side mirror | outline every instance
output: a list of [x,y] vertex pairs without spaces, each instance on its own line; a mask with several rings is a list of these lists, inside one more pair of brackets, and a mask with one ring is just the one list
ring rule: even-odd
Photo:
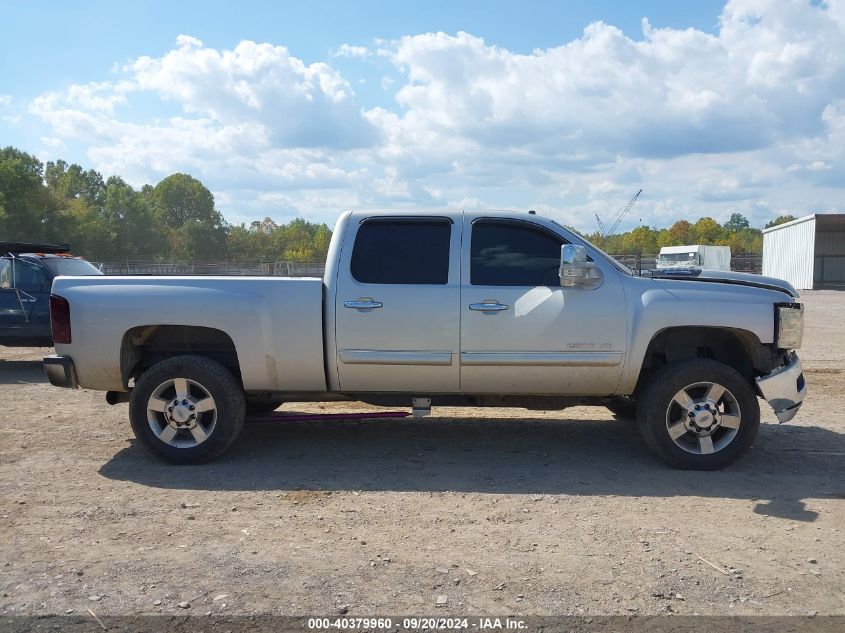
[[559,273],[562,287],[572,287],[585,290],[598,288],[602,284],[603,276],[601,271],[594,262],[588,261],[585,247],[579,245],[565,244],[561,246],[561,261]]

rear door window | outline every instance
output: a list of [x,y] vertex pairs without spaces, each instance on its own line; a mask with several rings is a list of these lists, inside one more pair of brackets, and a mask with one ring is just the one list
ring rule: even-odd
[[386,219],[376,219],[364,221],[357,233],[350,264],[352,277],[358,282],[369,284],[411,284],[442,285],[448,282],[450,240],[452,224],[448,219]]

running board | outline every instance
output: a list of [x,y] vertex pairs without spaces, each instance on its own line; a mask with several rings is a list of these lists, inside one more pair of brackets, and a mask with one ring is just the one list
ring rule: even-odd
[[357,419],[379,419],[384,418],[389,419],[409,417],[411,413],[403,411],[378,411],[380,412],[360,413],[309,414],[287,414],[282,412],[278,412],[267,415],[259,416],[246,416],[251,420],[282,421],[303,421]]

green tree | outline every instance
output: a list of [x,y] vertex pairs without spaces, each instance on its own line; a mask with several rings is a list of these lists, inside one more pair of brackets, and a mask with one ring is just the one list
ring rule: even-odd
[[626,241],[626,250],[631,253],[654,253],[658,251],[657,244],[657,231],[646,226],[639,226],[631,231],[628,235]]
[[170,259],[177,261],[187,260],[204,262],[223,261],[227,260],[227,253],[225,247],[225,241],[220,241],[219,231],[208,225],[197,220],[190,220],[179,228],[170,230],[168,236],[171,249],[170,254]]
[[658,232],[657,238],[657,245],[658,249],[668,246],[676,245],[676,241],[674,237],[669,229],[663,229]]
[[31,155],[11,147],[0,148],[0,220],[0,233],[8,239],[27,241],[35,241],[60,237],[55,225],[56,215],[56,204],[43,182],[43,165],[38,159]]
[[674,245],[687,245],[691,243],[691,239],[690,235],[692,227],[691,223],[686,220],[680,220],[675,222],[669,230],[674,241]]
[[102,176],[94,170],[83,170],[81,166],[74,164],[68,165],[63,159],[55,162],[47,162],[44,172],[44,179],[48,188],[57,199],[64,201],[81,198],[95,205],[102,205],[105,191],[105,184]]
[[219,260],[226,258],[226,224],[221,214],[215,207],[213,195],[200,181],[186,174],[176,173],[164,179],[154,187],[144,189],[143,194],[152,209],[158,230],[166,235],[171,248],[170,257],[177,260],[186,259]]
[[222,215],[216,210],[212,193],[198,180],[186,174],[176,173],[165,178],[154,187],[148,190],[150,202],[160,224],[171,229],[177,229],[182,227],[191,220],[195,220],[211,228],[218,229],[224,226]]
[[739,213],[733,213],[728,221],[724,224],[724,228],[733,233],[735,233],[739,230],[749,228],[750,224],[746,217]]
[[324,261],[327,256],[332,234],[332,231],[325,224],[321,224],[315,232],[313,241],[317,256],[317,261]]
[[102,258],[153,258],[163,253],[162,241],[157,239],[152,212],[145,198],[119,177],[112,175],[105,184],[104,203],[101,215],[104,233],[108,236],[109,242],[101,247],[101,252],[109,252],[108,256],[102,254]]
[[700,244],[713,245],[720,236],[722,232],[722,227],[712,218],[708,217],[704,217],[699,219],[696,223],[692,225],[690,232],[691,243]]
[[782,215],[767,223],[764,228],[770,228],[782,224],[793,221],[796,219],[793,215],[787,214],[786,215]]

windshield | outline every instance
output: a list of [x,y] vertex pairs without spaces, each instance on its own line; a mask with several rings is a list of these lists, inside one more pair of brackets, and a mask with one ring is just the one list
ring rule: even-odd
[[691,252],[687,253],[661,254],[659,256],[659,260],[665,262],[687,262],[691,261],[695,259],[695,253]]
[[699,254],[693,252],[680,253],[660,254],[657,259],[657,264],[659,268],[677,268],[697,266],[701,263]]
[[104,275],[104,274],[89,262],[82,259],[61,258],[57,257],[55,258],[46,258],[41,261],[57,276],[63,275],[68,276]]

